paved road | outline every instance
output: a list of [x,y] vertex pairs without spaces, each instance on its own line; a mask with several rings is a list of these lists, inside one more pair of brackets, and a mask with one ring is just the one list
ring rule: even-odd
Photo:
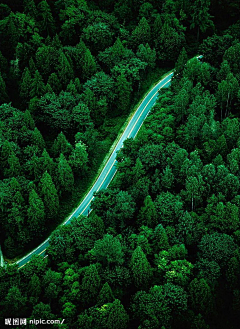
[[[168,87],[170,85],[170,81],[173,75],[173,72],[167,76],[156,84],[147,95],[142,102],[136,111],[121,137],[113,152],[102,171],[97,180],[91,189],[77,209],[72,213],[64,223],[64,225],[69,224],[74,217],[77,217],[82,214],[87,216],[91,209],[90,205],[93,198],[93,193],[101,189],[105,189],[110,183],[117,171],[116,166],[117,161],[115,160],[117,151],[123,146],[123,142],[128,138],[134,138],[137,134],[140,128],[152,107],[156,102],[158,95],[158,90],[164,87]],[[40,254],[44,255],[45,251],[49,244],[49,237],[40,245],[34,250],[23,258],[16,262],[19,266],[19,268],[23,267],[26,263],[30,261],[31,257],[35,254],[41,255]]]

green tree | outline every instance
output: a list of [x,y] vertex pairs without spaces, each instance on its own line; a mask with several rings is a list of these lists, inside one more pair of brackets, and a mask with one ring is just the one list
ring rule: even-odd
[[41,75],[38,70],[36,70],[34,76],[32,80],[31,86],[30,95],[31,98],[38,97],[42,96],[44,94],[45,90],[45,86]]
[[195,311],[200,312],[205,315],[212,312],[213,304],[213,299],[210,288],[206,282],[203,278],[199,279],[196,278],[190,282],[189,287],[189,295],[190,303],[192,307]]
[[61,290],[61,285],[62,274],[58,272],[48,269],[44,275],[42,279],[42,285],[44,290],[44,294],[45,298],[51,302],[52,299],[57,299],[58,296]]
[[32,232],[36,234],[38,231],[38,234],[44,230],[45,218],[45,211],[43,202],[34,189],[32,189],[29,195],[29,206],[27,211],[28,217],[28,224]]
[[176,195],[176,196],[169,192],[162,192],[157,198],[155,202],[156,209],[158,214],[159,220],[163,223],[167,225],[172,224],[181,216],[183,204],[179,195]]
[[226,79],[227,80],[223,80],[218,84],[217,99],[220,105],[221,111],[221,121],[222,119],[222,113],[225,108],[225,117],[227,116],[230,110],[232,101],[236,98],[239,86],[237,79],[234,77],[232,73],[229,73]]
[[112,303],[114,300],[114,296],[111,288],[107,282],[102,286],[102,287],[97,298],[97,305],[101,306],[107,303]]
[[131,83],[127,81],[126,77],[123,72],[122,74],[118,76],[116,82],[116,86],[115,91],[117,99],[116,100],[116,113],[117,115],[121,115],[129,111],[129,107],[131,98],[131,94],[132,90]]
[[51,11],[50,7],[46,0],[44,0],[40,2],[37,7],[38,9],[38,15],[40,23],[40,27],[43,32],[44,32],[46,36],[51,35],[53,35],[55,31],[55,24]]
[[157,214],[154,203],[153,202],[151,198],[152,197],[148,195],[145,199],[144,201],[144,205],[145,206],[141,207],[138,217],[138,220],[140,224],[139,226],[144,225],[154,228],[156,226],[157,222]]
[[86,49],[86,51],[83,57],[83,61],[82,70],[83,78],[85,79],[90,77],[94,74],[96,73],[97,69],[95,60],[89,49]]
[[200,31],[204,33],[207,29],[211,27],[212,29],[214,26],[213,22],[211,19],[212,17],[209,12],[211,1],[209,0],[195,0],[191,8],[191,23],[190,28],[194,28],[197,27],[197,41],[199,41],[199,35]]
[[56,188],[49,173],[46,171],[43,175],[40,181],[41,190],[41,194],[43,198],[46,213],[46,217],[49,218],[53,218],[57,215],[59,207],[59,200]]
[[23,296],[22,292],[20,291],[18,287],[14,285],[9,290],[5,298],[4,303],[4,308],[3,313],[4,311],[5,316],[9,316],[10,314],[14,314],[17,316],[22,316],[20,315],[24,314],[24,310],[26,307],[27,298]]
[[74,177],[72,171],[72,170],[65,157],[61,152],[58,162],[57,171],[57,179],[59,184],[59,188],[61,192],[71,192],[73,191],[74,181]]
[[51,158],[45,148],[42,153],[42,156],[40,158],[41,167],[44,172],[46,171],[50,173],[50,175],[53,175],[54,173],[54,169],[55,165],[52,158]]
[[28,295],[30,298],[30,300],[33,305],[36,304],[41,294],[41,283],[39,277],[36,273],[34,273],[30,280],[30,281],[27,288]]
[[239,281],[240,269],[239,262],[236,257],[231,257],[227,264],[226,277],[227,283],[231,290],[237,289]]
[[55,72],[51,74],[48,79],[48,82],[47,82],[51,87],[53,91],[54,92],[58,94],[62,89],[62,85],[56,73]]
[[63,318],[67,319],[67,321],[71,323],[72,322],[74,321],[75,317],[77,312],[76,307],[72,302],[66,302],[63,306],[62,312]]
[[103,50],[107,47],[109,47],[112,43],[112,36],[113,34],[108,24],[107,24],[103,22],[96,22],[96,23],[88,25],[87,27],[83,29],[83,38],[89,46],[92,52],[97,52]]
[[34,0],[23,0],[24,10],[24,12],[28,14],[33,18],[36,20],[38,12],[37,11],[37,10]]
[[74,74],[72,66],[65,54],[62,52],[61,51],[58,60],[57,70],[58,72],[58,76],[63,86],[66,87],[70,81],[70,80],[74,78]]
[[154,232],[153,233],[153,244],[155,253],[157,253],[160,251],[164,250],[168,250],[169,248],[169,242],[167,234],[165,228],[160,224],[158,224],[155,228]]
[[128,327],[129,321],[129,317],[126,311],[120,301],[121,300],[115,299],[111,306],[109,313],[107,322],[106,327],[108,329],[127,329]]
[[52,152],[55,157],[61,156],[59,155],[62,154],[66,156],[70,154],[72,150],[72,146],[68,141],[66,138],[66,137],[63,132],[60,132],[57,137],[54,141],[52,148]]
[[7,168],[4,169],[4,176],[9,177],[15,177],[21,175],[21,166],[19,160],[19,159],[15,154],[14,152],[11,152],[7,160]]
[[81,294],[82,300],[85,305],[91,303],[93,303],[98,295],[100,289],[101,281],[100,277],[97,270],[96,265],[89,265],[85,271],[81,286]]
[[25,104],[30,100],[30,96],[32,80],[30,72],[28,68],[29,67],[26,67],[23,72],[20,87],[20,96]]
[[145,17],[142,17],[137,26],[133,31],[132,34],[132,38],[131,43],[136,47],[140,45],[141,44],[145,44],[151,41],[151,30],[149,25]]
[[122,248],[121,242],[119,241],[118,237],[114,237],[109,234],[105,234],[107,235],[104,235],[103,239],[97,240],[94,245],[94,247],[90,252],[90,254],[94,256],[98,262],[102,263],[104,265],[117,264],[121,265],[124,261],[124,254]]
[[139,59],[143,62],[146,62],[150,68],[154,68],[156,64],[156,51],[155,49],[151,49],[148,43],[146,45],[140,44],[139,46],[136,54]]
[[41,150],[42,151],[45,147],[45,142],[43,137],[41,133],[38,129],[38,128],[35,127],[32,134],[32,141],[34,145],[38,146],[39,150]]
[[197,200],[198,201],[201,197],[202,195],[204,190],[202,176],[200,175],[197,177],[195,177],[191,176],[187,178],[186,183],[186,190],[190,200],[191,200],[191,208],[192,212],[194,210],[194,206]]
[[9,99],[6,91],[6,86],[5,82],[2,77],[1,72],[0,73],[0,106],[2,103],[6,103]]
[[136,288],[142,288],[147,287],[152,277],[152,269],[145,255],[140,246],[138,246],[134,251],[131,258],[130,265],[133,277],[133,281]]
[[216,75],[218,81],[226,80],[227,76],[231,73],[231,69],[229,65],[227,60],[223,60],[223,63],[222,61],[220,69],[217,73],[217,77]]
[[187,53],[184,47],[183,48],[179,55],[175,65],[174,74],[174,78],[178,80],[179,81],[183,76],[184,69],[188,59]]
[[166,166],[166,167],[163,171],[163,173],[161,179],[161,186],[166,190],[170,190],[173,186],[174,180],[174,176],[171,168],[169,167],[171,166]]
[[233,257],[233,254],[236,248],[236,246],[232,237],[226,234],[222,233],[214,233],[212,234],[207,234],[203,236],[198,246],[200,250],[201,257],[206,258],[209,260],[217,262],[221,267],[225,266],[229,258]]
[[69,158],[69,164],[75,174],[80,174],[84,172],[86,170],[88,161],[88,154],[86,149],[86,145],[83,142],[79,141],[75,144],[75,147],[71,154]]

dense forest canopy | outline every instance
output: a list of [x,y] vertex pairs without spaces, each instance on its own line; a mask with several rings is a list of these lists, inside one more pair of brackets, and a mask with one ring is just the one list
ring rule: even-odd
[[[5,258],[11,260],[38,245],[60,222],[63,202],[71,202],[78,186],[94,172],[99,154],[106,151],[106,139],[114,140],[116,126],[108,124],[129,113],[145,82],[159,69],[175,68],[171,88],[160,90],[158,99],[135,140],[127,139],[117,157],[118,172],[109,188],[99,191],[92,203],[93,211],[89,217],[80,216],[66,226],[59,226],[52,234],[46,257],[36,256],[19,271],[16,264],[0,268],[0,316],[2,322],[6,318],[65,319],[63,325],[54,325],[55,328],[108,329],[236,329],[240,327],[240,171],[239,167],[240,157],[240,1],[180,0],[123,0],[113,1],[57,0],[2,0],[0,6],[0,242]],[[203,55],[202,59],[191,58],[198,53]],[[29,324],[26,328],[37,328]]]

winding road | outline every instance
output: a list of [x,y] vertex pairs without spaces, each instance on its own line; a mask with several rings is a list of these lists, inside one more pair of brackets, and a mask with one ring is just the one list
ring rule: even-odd
[[[70,223],[72,219],[81,215],[87,215],[91,210],[90,206],[91,202],[94,198],[93,194],[101,189],[107,188],[117,171],[116,166],[116,157],[117,151],[121,149],[125,140],[129,138],[135,138],[150,110],[156,102],[158,96],[158,92],[161,88],[169,86],[173,73],[172,71],[171,73],[158,82],[149,92],[143,100],[132,117],[130,121],[113,151],[105,166],[102,171],[95,183],[76,210],[67,218],[63,225],[66,225]],[[50,238],[47,238],[45,241],[30,253],[15,263],[21,268],[28,263],[33,255],[45,255],[46,248],[48,247]]]

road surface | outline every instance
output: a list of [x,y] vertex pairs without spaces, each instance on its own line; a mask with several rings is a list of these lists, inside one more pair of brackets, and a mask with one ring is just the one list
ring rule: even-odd
[[[97,180],[91,189],[77,209],[67,218],[63,225],[69,224],[73,218],[77,217],[80,215],[87,215],[91,210],[90,204],[94,197],[93,193],[106,188],[110,183],[117,171],[116,166],[116,155],[118,150],[120,150],[123,145],[123,142],[128,138],[135,138],[140,128],[148,114],[150,110],[156,102],[158,96],[158,92],[161,88],[170,86],[170,81],[174,73],[172,72],[156,84],[149,92],[139,106],[134,114],[116,146],[102,171]],[[49,237],[40,245],[34,250],[23,258],[15,263],[19,265],[19,269],[29,262],[31,258],[34,254],[39,255],[45,255],[45,251],[49,244]]]

